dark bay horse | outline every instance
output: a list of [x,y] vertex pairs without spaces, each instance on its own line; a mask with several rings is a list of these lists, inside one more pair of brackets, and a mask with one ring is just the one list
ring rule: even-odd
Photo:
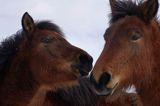
[[83,50],[72,45],[66,41],[62,32],[58,26],[54,24],[47,21],[34,22],[31,16],[27,13],[25,13],[22,18],[22,30],[18,32],[14,35],[4,40],[0,45],[0,106],[32,106],[36,104],[38,106],[42,105],[43,106],[43,102],[45,98],[46,93],[50,91],[54,92],[56,90],[73,86],[78,85],[78,79],[79,77],[87,75],[91,69],[93,60],[91,56]]
[[95,91],[98,95],[110,95],[105,97],[105,102],[111,103],[110,106],[112,106],[116,103],[116,99],[120,97],[122,100],[122,92],[127,88],[133,84],[136,88],[137,92],[137,96],[141,99],[142,104],[145,106],[160,106],[160,83],[159,85],[160,79],[160,31],[159,22],[156,16],[158,11],[159,5],[158,0],[151,0],[137,1],[135,2],[131,0],[110,0],[111,8],[112,12],[111,15],[110,26],[106,31],[104,35],[105,42],[106,42],[103,50],[93,69],[91,76],[91,80],[94,85]]

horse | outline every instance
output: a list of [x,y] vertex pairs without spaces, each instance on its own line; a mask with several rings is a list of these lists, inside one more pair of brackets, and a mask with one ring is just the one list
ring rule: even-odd
[[32,17],[26,12],[23,16],[21,21],[22,25],[22,29],[15,34],[7,38],[1,42],[0,47],[0,106],[32,106],[37,103],[39,104],[36,106],[43,106],[43,104],[45,97],[48,92],[55,92],[59,89],[66,88],[78,85],[78,78],[88,75],[89,71],[92,69],[92,65],[93,59],[88,53],[81,49],[70,44],[65,38],[63,33],[59,27],[55,24],[48,21],[34,21]]
[[160,29],[159,22],[157,16],[159,5],[158,0],[141,0],[137,1],[129,0],[110,0],[111,7],[111,11],[110,24],[106,31],[104,35],[105,44],[103,50],[96,63],[91,74],[90,80],[93,85],[94,90],[97,95],[103,95],[106,103],[114,104],[118,98],[122,99],[122,95],[125,90],[129,87],[133,85],[136,87],[137,96],[141,99],[141,103],[145,106],[160,106],[160,83],[159,85],[160,78],[159,76],[160,74]]

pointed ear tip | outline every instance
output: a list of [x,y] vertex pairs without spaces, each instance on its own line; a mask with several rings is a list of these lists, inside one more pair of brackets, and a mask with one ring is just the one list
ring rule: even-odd
[[29,13],[27,12],[23,13],[26,15],[29,15]]
[[23,15],[23,17],[28,16],[29,16],[29,13],[27,12],[26,11]]
[[22,17],[22,22],[28,20],[32,20],[33,21],[32,17],[27,13],[29,12],[25,12]]

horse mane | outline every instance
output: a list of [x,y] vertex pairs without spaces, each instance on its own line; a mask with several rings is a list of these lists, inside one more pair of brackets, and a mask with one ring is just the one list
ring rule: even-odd
[[60,27],[55,24],[50,22],[51,21],[41,21],[36,23],[36,27],[41,30],[48,30],[53,31],[58,33],[62,36],[64,36],[63,32],[61,31]]
[[124,1],[119,0],[117,1],[116,1],[113,7],[113,9],[114,9],[110,15],[110,23],[113,23],[120,19],[125,17],[126,16],[136,16],[143,20],[143,16],[144,18],[142,11],[141,12],[139,7],[143,4],[144,0],[133,0],[135,1],[131,0],[122,0]]
[[71,87],[60,89],[59,89],[55,92],[48,92],[47,96],[50,100],[51,102],[54,101],[58,102],[58,100],[61,104],[62,100],[64,104],[65,102],[65,106],[96,106],[97,101],[98,97],[97,96],[92,89],[92,85],[90,84],[90,80],[87,78],[83,78],[79,79],[79,85]]
[[[19,30],[17,33],[3,40],[0,45],[0,81],[3,80],[4,77],[11,64],[13,58],[19,50],[19,46],[20,46],[24,39],[25,33],[23,30]],[[39,21],[41,22],[37,22],[35,23],[36,27],[37,28],[41,30],[47,30],[54,31],[58,33],[62,36],[63,36],[63,32],[61,30],[56,24],[52,23],[49,21]]]

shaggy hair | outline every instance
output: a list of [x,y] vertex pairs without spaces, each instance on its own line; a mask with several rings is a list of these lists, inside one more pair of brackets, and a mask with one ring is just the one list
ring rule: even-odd
[[97,95],[93,92],[92,87],[91,83],[90,85],[90,80],[87,78],[83,78],[79,79],[79,86],[74,86],[70,88],[60,89],[56,92],[48,92],[48,94],[47,95],[50,100],[51,101],[55,101],[56,99],[56,103],[58,101],[62,102],[62,100],[65,104],[65,106],[96,106]]
[[[115,11],[111,13],[110,16],[110,23],[116,22],[118,20],[125,17],[126,16],[136,16],[143,20],[144,21],[147,21],[145,20],[144,20],[144,16],[142,12],[144,11],[140,11],[140,7],[144,2],[144,0],[133,0],[135,1],[131,0],[124,0],[126,1],[122,0],[124,1],[117,0],[119,1],[116,1],[113,7],[113,11]],[[150,7],[149,4],[148,6]]]

